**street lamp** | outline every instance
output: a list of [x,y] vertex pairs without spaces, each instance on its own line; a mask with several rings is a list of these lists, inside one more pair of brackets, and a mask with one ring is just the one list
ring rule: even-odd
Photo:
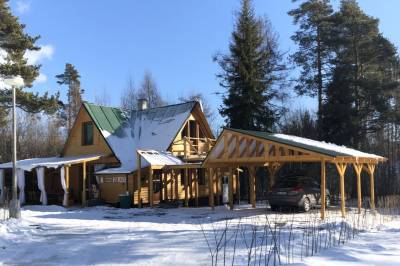
[[16,122],[16,88],[22,88],[24,85],[24,80],[19,76],[15,76],[11,77],[7,77],[3,79],[4,84],[8,85],[12,89],[13,111],[12,110],[13,118],[13,159],[12,186],[13,184],[12,191],[12,199],[10,203],[10,207],[9,212],[11,218],[20,218],[20,204],[17,193],[17,178],[16,167],[17,155]]

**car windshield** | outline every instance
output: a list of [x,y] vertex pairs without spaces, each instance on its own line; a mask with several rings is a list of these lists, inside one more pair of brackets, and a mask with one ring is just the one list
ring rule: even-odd
[[309,178],[299,177],[295,177],[297,178],[290,177],[292,178],[286,178],[278,182],[276,186],[282,188],[290,188],[300,186],[305,186],[309,185],[311,180]]

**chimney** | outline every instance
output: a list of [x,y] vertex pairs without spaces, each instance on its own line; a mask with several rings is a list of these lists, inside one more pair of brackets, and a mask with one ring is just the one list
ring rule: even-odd
[[137,100],[138,104],[138,110],[141,111],[148,109],[148,100],[143,98]]

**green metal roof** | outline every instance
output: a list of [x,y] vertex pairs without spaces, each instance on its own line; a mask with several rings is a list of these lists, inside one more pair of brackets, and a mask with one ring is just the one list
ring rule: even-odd
[[[309,151],[325,155],[333,157],[344,156],[354,156],[351,154],[336,151],[332,149],[327,149],[319,147],[318,147],[300,142],[276,136],[277,134],[269,132],[265,132],[248,130],[237,129],[229,128],[225,128],[228,130],[234,131],[239,133],[246,134],[252,136],[279,143],[292,146],[303,149]],[[321,143],[329,145],[328,143],[320,142]],[[330,144],[333,145],[335,144]]]
[[126,119],[123,113],[120,109],[116,108],[97,105],[85,102],[83,104],[96,125],[100,130],[105,130],[113,134],[117,129],[121,127],[123,123]]

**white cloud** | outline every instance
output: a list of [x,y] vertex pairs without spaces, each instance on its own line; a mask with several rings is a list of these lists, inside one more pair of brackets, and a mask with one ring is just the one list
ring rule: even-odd
[[31,7],[31,2],[29,1],[17,1],[16,5],[16,9],[19,14],[24,14],[30,11]]
[[47,76],[45,74],[41,73],[40,73],[38,77],[36,78],[35,83],[37,84],[41,83],[45,83],[47,80]]
[[28,64],[36,64],[40,62],[44,59],[48,59],[51,60],[54,53],[54,47],[51,45],[44,45],[40,46],[41,49],[37,51],[26,51],[25,56],[28,60]]

